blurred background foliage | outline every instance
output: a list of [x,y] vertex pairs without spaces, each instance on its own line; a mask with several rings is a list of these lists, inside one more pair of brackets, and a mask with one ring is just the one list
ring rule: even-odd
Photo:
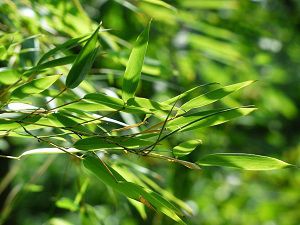
[[[2,0],[0,4],[0,66],[7,68],[0,70],[0,87],[12,84],[19,75],[18,69],[34,66],[43,53],[70,38],[79,37],[92,31],[101,20],[105,29],[100,34],[102,53],[97,57],[85,88],[96,90],[108,88],[120,88],[123,74],[132,44],[149,20],[153,18],[147,55],[137,96],[162,101],[200,84],[218,82],[225,85],[250,79],[259,80],[255,84],[214,105],[219,106],[238,106],[240,101],[245,105],[255,104],[259,109],[255,113],[225,125],[198,130],[191,134],[197,139],[202,139],[203,144],[187,158],[192,161],[207,153],[218,152],[235,152],[254,153],[276,157],[291,163],[300,165],[299,113],[300,95],[299,89],[300,27],[300,2],[296,0],[257,0],[253,1],[223,0],[180,0],[174,1],[140,0]],[[130,205],[125,198],[114,193],[103,185],[91,180],[84,195],[85,206],[77,212],[67,198],[74,199],[86,181],[82,178],[76,161],[70,162],[67,156],[33,157],[16,162],[1,159],[1,181],[0,185],[1,201],[1,224],[51,224],[55,225],[80,224],[130,225],[141,224],[173,224],[172,220],[147,209],[147,218]],[[208,168],[200,171],[191,171],[181,166],[150,160],[144,161],[134,157],[137,163],[154,171],[158,184],[189,204],[194,209],[194,215],[185,219],[190,224],[239,224],[288,225],[299,224],[300,218],[299,172],[290,169],[267,172],[243,172],[231,169]],[[14,155],[37,146],[37,143],[15,138],[0,138],[0,151]],[[169,141],[178,142],[185,137],[176,136]],[[68,69],[59,66],[58,71],[65,74]],[[74,48],[71,53],[78,53],[78,49]]]

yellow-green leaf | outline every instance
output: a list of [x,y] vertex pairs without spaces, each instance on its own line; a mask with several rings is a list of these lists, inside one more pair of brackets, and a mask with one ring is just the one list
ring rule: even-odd
[[178,157],[182,157],[189,154],[193,151],[194,151],[197,146],[203,142],[200,140],[190,140],[188,141],[183,142],[178,145],[174,147],[172,153],[173,151],[174,156]]
[[51,75],[53,76],[48,76],[36,79],[33,80],[20,86],[14,90],[11,94],[11,97],[16,99],[17,98],[23,98],[31,95],[40,93],[47,89],[54,83],[58,80],[61,75]]
[[126,68],[123,79],[122,94],[122,98],[126,103],[128,99],[134,97],[140,78],[145,56],[148,44],[150,26],[151,22],[150,21],[148,25],[146,28],[138,37],[131,52]]
[[214,154],[211,154],[206,156],[198,161],[197,163],[202,166],[212,166],[231,167],[246,170],[271,170],[284,168],[289,167],[293,166],[292,165],[280,160],[266,156],[250,154],[238,153],[218,153]]
[[233,92],[245,87],[253,83],[255,81],[245,81],[247,82],[243,82],[227,86],[211,91],[192,99],[181,106],[181,109],[188,111],[195,108],[199,108],[210,104],[219,100],[232,93]]

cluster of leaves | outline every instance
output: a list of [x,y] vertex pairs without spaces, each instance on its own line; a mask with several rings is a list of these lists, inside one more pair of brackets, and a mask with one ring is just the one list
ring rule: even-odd
[[[122,99],[99,93],[89,93],[77,99],[72,90],[82,83],[92,66],[99,49],[98,36],[100,26],[90,35],[69,40],[46,53],[43,56],[35,66],[24,70],[16,80],[2,79],[11,85],[4,88],[2,94],[2,114],[11,116],[1,118],[1,136],[26,136],[47,144],[55,148],[31,150],[23,153],[18,159],[25,155],[35,154],[56,153],[60,151],[82,160],[85,167],[94,174],[104,183],[129,198],[140,202],[147,206],[165,214],[176,221],[185,224],[180,218],[182,214],[175,205],[157,193],[146,187],[130,182],[108,163],[95,154],[100,151],[138,154],[147,157],[154,157],[181,164],[192,169],[200,169],[200,166],[226,166],[252,170],[263,170],[283,168],[291,165],[279,160],[263,156],[237,153],[225,154],[211,154],[194,163],[178,159],[192,152],[200,143],[196,140],[188,140],[176,146],[169,152],[172,156],[157,154],[156,150],[161,142],[169,136],[203,127],[218,125],[240,116],[246,115],[256,109],[252,107],[244,107],[199,111],[201,107],[211,104],[236,91],[253,83],[249,81],[223,87],[218,87],[186,102],[177,107],[177,104],[192,92],[206,86],[218,86],[215,83],[196,87],[164,102],[158,102],[144,98],[135,97],[135,92],[139,82],[144,59],[148,45],[150,22],[147,27],[138,37],[130,55],[123,79],[122,94]],[[43,70],[72,62],[72,66],[67,76],[64,84],[62,75],[42,75]],[[145,115],[144,119],[138,124],[126,124],[116,119],[114,115],[121,112],[127,113],[139,116]],[[59,52],[78,44],[84,44],[77,56],[66,56],[51,60],[50,57],[55,55]],[[25,97],[36,95],[46,100],[44,107],[37,107]],[[4,69],[1,75],[9,78],[15,71]],[[41,135],[45,127],[52,129],[53,133],[49,135]],[[64,103],[53,107],[49,107],[54,100]],[[141,131],[137,133],[130,132],[132,128],[140,127]],[[121,125],[121,128],[111,129],[115,124]],[[149,128],[143,125],[149,122],[153,123]],[[13,109],[17,105],[22,105],[23,108]],[[58,88],[48,89],[56,84]],[[9,158],[15,158],[12,156],[2,156]],[[104,124],[109,123],[108,129]],[[95,114],[107,112],[103,115]]]
[[[85,168],[96,176],[110,188],[126,196],[143,217],[145,217],[145,206],[166,215],[180,223],[184,223],[181,218],[184,213],[188,214],[192,211],[186,204],[158,186],[147,176],[138,170],[136,165],[126,158],[128,154],[138,155],[142,159],[161,159],[168,163],[177,163],[188,168],[197,169],[207,166],[222,166],[250,170],[265,170],[282,168],[292,166],[280,160],[264,156],[238,153],[220,153],[207,155],[192,162],[185,160],[201,144],[201,140],[191,138],[177,141],[171,146],[165,146],[165,140],[194,133],[203,128],[218,125],[248,114],[255,110],[254,106],[232,107],[209,110],[206,107],[253,83],[252,80],[224,86],[214,82],[194,87],[177,96],[161,101],[134,96],[138,88],[142,72],[158,75],[154,60],[145,57],[149,40],[150,23],[137,39],[129,56],[123,54],[119,45],[129,45],[108,32],[103,27],[94,25],[79,8],[75,17],[68,17],[56,25],[58,30],[68,33],[72,38],[62,43],[50,44],[41,42],[47,50],[36,62],[34,53],[35,41],[44,38],[33,36],[24,38],[22,33],[6,33],[1,38],[3,45],[0,58],[8,61],[0,73],[1,90],[0,97],[1,103],[0,136],[7,138],[24,138],[36,140],[41,148],[25,151],[19,156],[2,155],[5,158],[20,159],[27,155],[40,154],[65,153],[82,162]],[[189,44],[197,52],[201,52],[219,63],[231,66],[239,63],[241,57],[235,48],[222,40],[215,41],[192,33],[189,37]],[[93,73],[100,58],[105,54],[127,66],[125,72],[121,69],[123,83],[121,88],[95,88],[99,83],[93,84],[93,76],[86,76]],[[158,20],[174,21],[174,7],[163,2],[147,0],[138,2],[139,9],[125,1],[115,1],[134,10],[142,9],[149,14],[162,11],[165,13],[152,15]],[[57,206],[72,211],[80,210],[82,195],[86,191],[88,183],[84,182],[74,201],[63,199],[56,202]],[[189,58],[179,54],[178,59],[180,79],[193,80],[188,74],[194,74],[182,64],[193,64],[198,55]],[[177,16],[181,22],[200,29],[206,23],[192,24],[196,19],[183,11]],[[181,6],[188,9],[195,7],[224,7],[221,3],[195,3],[195,1],[184,1]],[[233,34],[219,29],[218,39],[231,39]],[[205,31],[212,35],[217,28],[207,25]],[[49,10],[56,19],[55,7],[49,3]],[[36,23],[31,17],[23,21],[18,17],[16,21]],[[172,70],[159,65],[159,73]],[[69,25],[72,19],[81,28],[76,28]],[[34,28],[43,26],[38,24],[31,27],[33,33],[38,33]],[[236,8],[235,1],[225,7]],[[239,66],[243,69],[248,68],[246,63]],[[88,220],[88,216],[83,213],[83,220]],[[90,27],[94,27],[94,33],[89,33]],[[13,56],[19,57],[17,64]],[[158,11],[152,8],[160,7]],[[107,44],[111,49],[106,49]]]

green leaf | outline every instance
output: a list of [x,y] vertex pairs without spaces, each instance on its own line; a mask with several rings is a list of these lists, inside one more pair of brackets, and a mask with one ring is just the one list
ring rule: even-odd
[[176,101],[181,99],[188,95],[189,94],[199,89],[199,88],[203,88],[207,86],[218,84],[219,83],[212,82],[214,83],[203,84],[205,85],[200,85],[188,90],[181,94],[165,101],[161,103],[164,104],[172,104],[176,102]]
[[71,38],[73,39],[68,40],[62,44],[52,49],[43,55],[40,60],[39,60],[37,64],[41,64],[45,61],[50,57],[54,55],[58,52],[64,50],[66,50],[80,44],[82,42],[86,40],[87,39],[87,35],[84,35],[84,36],[76,38]]
[[256,110],[256,108],[250,107],[241,107],[239,108],[235,108],[219,110],[213,110],[205,111],[189,114],[184,115],[173,120],[169,122],[167,128],[172,130],[179,129],[182,131],[192,130],[197,128],[213,126],[221,124],[238,117],[247,115],[255,110]]
[[0,83],[4,84],[5,85],[9,85],[13,84],[19,80],[21,76],[21,75],[17,70],[8,68],[0,68]]
[[0,60],[5,60],[5,59],[7,56],[7,51],[5,47],[4,46],[0,46]]
[[54,113],[49,116],[48,117],[49,120],[56,126],[68,129],[74,131],[78,132],[78,133],[87,135],[88,134],[92,134],[92,132],[87,128],[81,124],[79,123],[81,122],[85,122],[81,120],[79,121],[78,122],[70,118],[69,115],[60,113]]
[[116,171],[96,156],[95,155],[87,154],[83,160],[83,164],[85,168],[86,168],[95,175],[105,184],[110,187],[114,190],[124,195],[129,198],[133,199],[142,203],[148,207],[156,210],[163,213],[168,216],[175,221],[181,224],[185,224],[178,215],[182,214],[175,206],[163,198],[163,197],[151,190],[133,183],[127,181]]
[[292,165],[280,160],[273,158],[265,156],[251,154],[235,153],[218,153],[214,154],[211,154],[206,156],[198,161],[197,163],[202,166],[215,166],[230,167],[237,168],[245,170],[268,170],[279,169],[289,167],[293,166]]
[[71,199],[63,197],[63,198],[60,199],[55,202],[55,205],[59,208],[65,209],[70,211],[74,211],[78,210],[78,205],[75,204],[74,201],[71,200]]
[[[137,97],[128,100],[127,105],[130,106],[134,106],[138,108],[141,108],[146,109],[150,111],[169,111],[171,110],[173,106],[168,104],[160,103],[149,99]],[[180,110],[179,108],[175,107],[174,106],[174,110]]]
[[109,137],[94,137],[86,138],[79,140],[75,143],[74,142],[74,147],[81,150],[87,150],[114,149],[121,149],[119,150],[126,148],[138,148],[147,146],[151,144],[152,144],[152,142],[136,138],[130,137],[132,138],[116,137],[111,136]]
[[175,12],[177,12],[177,9],[171,5],[163,1],[159,0],[142,0],[142,1],[156,5],[161,6],[174,11]]
[[173,151],[174,156],[178,157],[182,157],[189,154],[193,151],[194,151],[197,146],[203,142],[200,140],[190,140],[181,143],[173,148],[172,153]]
[[148,44],[150,26],[151,22],[151,20],[146,28],[138,37],[131,52],[124,75],[123,80],[122,94],[122,98],[126,103],[130,98],[134,97],[140,78],[143,64]]
[[[122,99],[117,98],[106,95],[99,93],[92,93],[84,96],[84,100],[87,100],[99,103],[101,105],[96,105],[97,111],[99,111],[108,107],[111,109],[113,109],[128,112],[135,112],[152,113],[147,108],[141,107],[138,104],[138,107],[133,105],[133,106],[130,105],[126,106],[122,100]],[[86,101],[85,101],[85,103],[90,103]],[[112,110],[107,110],[110,111]]]
[[181,106],[181,109],[188,111],[195,108],[199,108],[210,104],[217,101],[234,92],[251,84],[256,81],[245,81],[247,82],[243,82],[227,86],[214,90],[199,96],[187,102]]
[[18,98],[23,98],[27,97],[31,95],[40,93],[47,89],[60,78],[61,75],[51,75],[53,76],[48,76],[41,78],[35,79],[29,82],[22,85],[17,88],[11,93],[11,97],[15,99]]
[[95,31],[88,40],[87,42],[82,49],[75,60],[67,76],[66,82],[66,86],[69,88],[74,88],[78,86],[84,79],[87,74],[91,68],[94,61],[99,48],[99,45],[97,48],[98,38],[98,33],[100,28],[100,24]]
[[53,68],[59,66],[65,65],[73,63],[76,58],[76,56],[73,55],[67,56],[56,59],[43,63],[31,68],[23,74],[26,76],[32,75],[33,74],[37,74],[38,72],[48,68]]

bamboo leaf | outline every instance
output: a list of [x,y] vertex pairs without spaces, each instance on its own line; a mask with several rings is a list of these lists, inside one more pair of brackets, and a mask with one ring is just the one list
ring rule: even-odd
[[[168,104],[162,103],[157,102],[149,99],[137,97],[136,96],[133,100],[133,98],[129,100],[128,99],[127,105],[130,106],[134,106],[138,108],[142,108],[146,109],[150,111],[169,111],[171,110],[173,106]],[[180,108],[174,107],[174,110],[180,110]]]
[[54,55],[58,52],[60,51],[69,49],[75,46],[80,44],[82,42],[86,40],[88,36],[86,35],[84,35],[84,36],[76,38],[71,38],[73,39],[68,40],[62,44],[52,49],[43,55],[40,59],[37,64],[41,64],[49,58]]
[[195,108],[199,108],[210,104],[217,101],[234,92],[251,84],[256,81],[245,81],[247,82],[243,82],[227,86],[214,90],[199,96],[187,102],[181,106],[181,109],[188,111]]
[[211,154],[206,156],[198,161],[197,163],[202,166],[214,166],[231,167],[246,170],[271,170],[284,168],[291,167],[292,165],[280,160],[266,156],[250,154],[238,153],[217,153],[215,154]]
[[164,104],[174,104],[172,103],[176,102],[176,100],[179,100],[190,94],[195,91],[201,88],[203,88],[207,86],[218,84],[219,83],[214,82],[213,83],[203,84],[205,85],[200,85],[190,89],[179,95],[167,100],[161,103]]
[[152,142],[136,138],[129,138],[115,137],[109,136],[111,137],[93,137],[81,139],[74,143],[74,147],[81,150],[90,150],[111,149],[119,149],[121,150],[125,148],[138,148],[147,146],[151,144],[152,144]]
[[33,74],[38,73],[38,72],[48,68],[53,68],[59,66],[65,65],[73,63],[76,58],[76,56],[72,55],[68,56],[67,56],[52,60],[49,61],[38,65],[34,67],[29,69],[29,70],[24,73],[25,76],[28,76]]
[[161,196],[153,191],[149,189],[127,181],[116,171],[108,165],[106,164],[95,155],[87,154],[83,160],[83,165],[91,172],[99,178],[102,182],[116,191],[124,195],[129,198],[133,199],[142,203],[148,207],[159,211],[163,213],[168,216],[175,221],[181,224],[185,224],[177,214],[182,214],[175,206],[166,200]]
[[97,48],[98,38],[98,32],[100,28],[100,24],[88,40],[76,58],[67,76],[66,82],[66,86],[69,88],[74,88],[76,87],[82,82],[92,66],[99,48],[99,45]]
[[173,148],[172,153],[173,151],[174,156],[178,157],[182,157],[189,154],[193,151],[194,151],[197,146],[203,142],[200,140],[190,140],[181,143]]
[[161,6],[168,9],[173,10],[175,12],[177,12],[177,9],[171,5],[163,1],[159,0],[144,0],[142,1],[146,2],[156,5]]
[[48,76],[36,79],[33,80],[27,83],[22,85],[17,88],[11,93],[11,97],[15,99],[18,98],[24,98],[31,95],[40,93],[47,89],[60,78],[61,75],[51,75],[53,76]]
[[0,83],[5,85],[9,85],[13,84],[19,80],[21,76],[21,75],[17,70],[9,68],[0,68]]
[[123,80],[122,95],[122,99],[126,102],[131,98],[133,98],[135,94],[140,78],[143,64],[148,44],[150,26],[151,22],[151,20],[146,28],[138,37],[131,52],[124,75]]
[[219,110],[212,110],[199,112],[190,114],[184,115],[173,120],[169,122],[167,128],[172,130],[179,129],[181,130],[179,131],[186,131],[195,129],[203,127],[206,127],[213,126],[221,124],[238,117],[247,115],[255,110],[256,110],[256,108],[250,107],[242,107],[238,108],[235,108]]
[[[84,96],[84,100],[92,101],[97,103],[99,104],[95,106],[97,110],[95,111],[103,110],[101,109],[111,111],[111,109],[128,112],[133,113],[139,112],[140,113],[150,113],[152,112],[148,109],[139,105],[125,105],[123,101],[121,99],[113,97],[99,93],[92,93]],[[84,101],[82,102],[77,104],[79,105],[83,103],[84,103]],[[92,104],[91,106],[90,104],[91,109],[93,108]],[[85,101],[85,103],[91,103],[86,101]]]

